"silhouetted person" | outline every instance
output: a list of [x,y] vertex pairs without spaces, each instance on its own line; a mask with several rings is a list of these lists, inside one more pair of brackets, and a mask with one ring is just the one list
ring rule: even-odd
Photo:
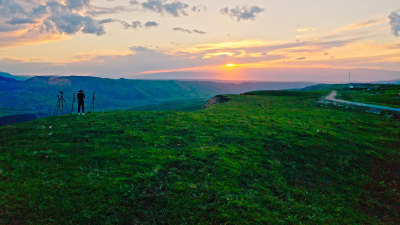
[[82,90],[80,90],[77,95],[78,103],[78,114],[80,114],[80,111],[82,107],[82,114],[85,115],[84,110],[84,102],[85,96]]

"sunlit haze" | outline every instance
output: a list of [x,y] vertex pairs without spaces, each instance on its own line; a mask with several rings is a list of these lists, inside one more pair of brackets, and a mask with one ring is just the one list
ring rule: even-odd
[[400,79],[400,2],[396,0],[353,0],[321,1],[309,0],[298,1],[288,0],[277,1],[255,0],[221,0],[217,1],[205,0],[76,0],[6,0],[0,2],[0,71],[21,75],[83,75],[116,78],[244,80],[342,82],[347,81],[349,72],[355,81],[371,81]]

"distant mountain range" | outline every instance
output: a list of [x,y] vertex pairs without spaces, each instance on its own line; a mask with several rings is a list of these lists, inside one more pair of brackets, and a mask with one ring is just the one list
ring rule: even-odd
[[310,82],[240,82],[235,83],[202,81],[155,80],[111,79],[82,76],[67,76],[63,77],[51,76],[38,76],[30,78],[24,81],[16,80],[15,77],[7,73],[0,74],[0,116],[20,114],[30,114],[51,115],[54,110],[59,92],[63,91],[68,108],[71,108],[73,93],[77,93],[81,89],[86,93],[86,109],[88,110],[92,102],[93,92],[97,93],[96,94],[95,110],[104,110],[127,109],[140,106],[156,104],[172,101],[209,98],[215,95],[222,94],[235,94],[257,90],[268,90],[291,89],[303,88],[315,84]]
[[400,84],[400,80],[388,80],[386,81],[378,81],[374,83],[387,84]]
[[7,78],[13,79],[16,80],[21,81],[25,80],[29,78],[29,76],[19,76],[11,75],[10,73],[2,72],[0,70],[0,77],[1,77],[0,79]]
[[[351,82],[374,83],[387,83],[385,82],[393,83],[400,82],[400,71],[394,71],[378,69],[369,69],[365,68],[351,69],[317,68],[285,68],[251,69],[241,70],[237,67],[238,76],[242,76],[242,79],[257,80],[261,81],[266,80],[285,81],[289,80],[300,81],[310,81],[320,83],[347,83],[349,78],[349,72],[351,75]],[[210,80],[217,78],[224,78],[228,77],[225,72],[207,71],[208,72],[200,71],[179,71],[175,72],[164,72],[138,75],[130,77],[134,79],[170,79],[191,80],[200,78]],[[383,81],[376,81],[378,76]]]
[[[86,109],[88,110],[92,102],[93,93],[96,93],[95,111],[101,111],[137,108],[143,106],[153,105],[173,102],[177,104],[182,100],[206,99],[219,94],[236,94],[258,90],[271,90],[294,89],[313,90],[330,89],[331,85],[308,82],[244,82],[185,80],[154,80],[132,79],[113,79],[83,76],[35,76],[28,79],[24,77],[16,76],[4,72],[0,72],[0,117],[21,114],[25,115],[32,114],[41,117],[52,114],[54,110],[59,92],[63,90],[68,109],[71,108],[73,93],[77,93],[81,88],[86,94]],[[381,81],[375,83],[400,83],[400,79],[390,81]],[[20,117],[12,117],[13,120]]]

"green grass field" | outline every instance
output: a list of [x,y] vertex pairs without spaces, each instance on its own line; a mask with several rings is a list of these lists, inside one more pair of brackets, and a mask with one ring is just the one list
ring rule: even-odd
[[0,224],[396,224],[400,223],[400,123],[398,119],[363,112],[318,105],[317,100],[328,92],[301,92],[272,91],[268,92],[255,92],[248,95],[229,95],[230,101],[193,112],[140,112],[134,111],[98,113],[79,116],[52,117],[0,128]]
[[205,104],[207,101],[207,99],[194,99],[192,100],[181,100],[169,101],[163,102],[159,104],[140,106],[132,108],[129,110],[138,111],[179,111],[188,112],[200,110]]

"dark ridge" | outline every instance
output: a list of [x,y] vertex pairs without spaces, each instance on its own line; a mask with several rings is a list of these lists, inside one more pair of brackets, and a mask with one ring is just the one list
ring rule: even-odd
[[12,115],[0,117],[0,126],[2,126],[14,124],[22,122],[24,122],[32,120],[39,118],[36,114],[18,114],[16,115]]
[[0,82],[11,82],[15,83],[16,82],[20,82],[12,78],[6,77],[1,76],[1,73],[0,75]]

